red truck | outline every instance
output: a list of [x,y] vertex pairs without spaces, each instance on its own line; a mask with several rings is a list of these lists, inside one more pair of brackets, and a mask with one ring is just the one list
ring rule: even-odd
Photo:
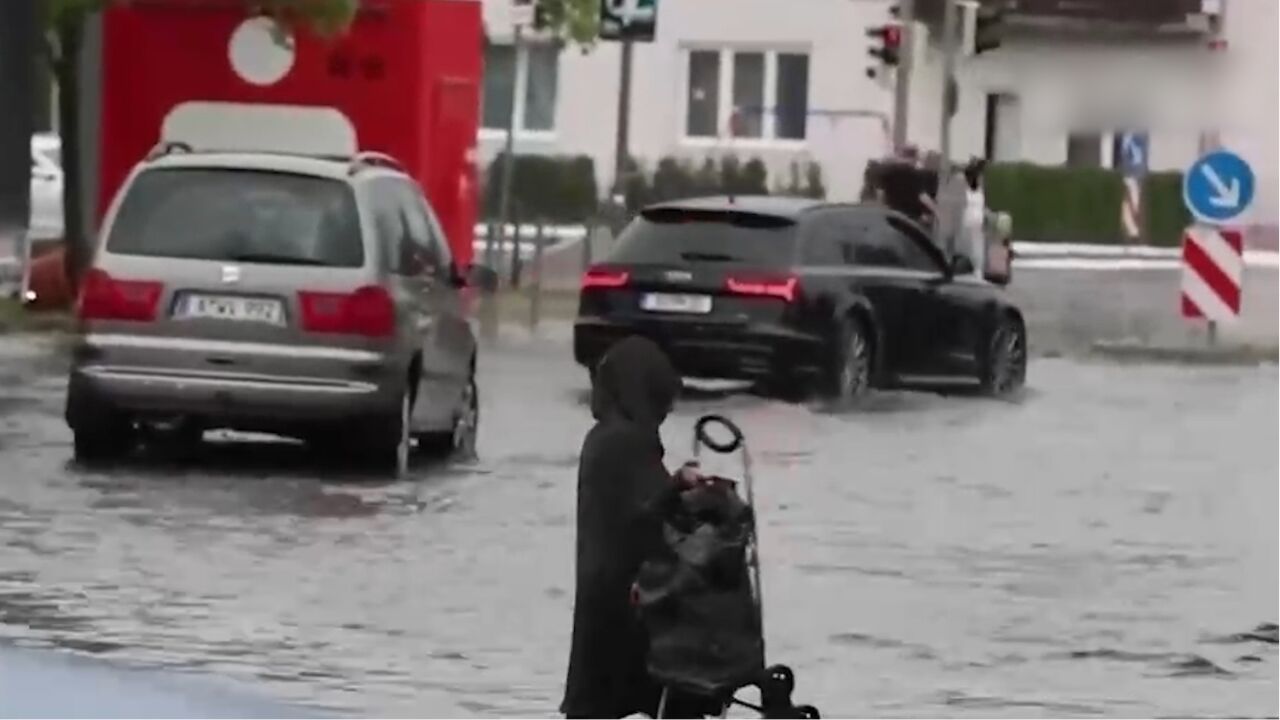
[[190,128],[194,117],[216,136],[256,150],[269,150],[279,140],[284,151],[310,144],[321,155],[344,125],[353,148],[335,148],[335,153],[353,150],[384,152],[396,158],[419,183],[436,210],[459,264],[471,262],[478,200],[476,150],[483,58],[483,26],[480,0],[361,0],[359,13],[350,28],[339,36],[324,39],[298,27],[291,37],[263,32],[272,26],[263,18],[248,17],[246,0],[137,0],[114,5],[105,14],[97,219],[99,223],[130,170],[177,124]]

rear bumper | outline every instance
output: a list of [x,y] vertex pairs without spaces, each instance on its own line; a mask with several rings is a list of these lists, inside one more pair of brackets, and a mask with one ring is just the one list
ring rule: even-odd
[[782,325],[761,323],[713,323],[690,320],[608,319],[587,317],[576,320],[574,331],[575,361],[586,367],[593,367],[612,344],[630,335],[640,335],[653,341],[665,352],[682,376],[750,380],[791,373],[815,374],[822,365],[823,341],[819,337],[796,331]]
[[214,425],[266,430],[357,419],[396,411],[405,375],[384,356],[374,352],[345,351],[351,360],[346,373],[330,373],[325,376],[282,376],[242,369],[237,371],[168,366],[133,354],[122,355],[83,339],[73,350],[74,361],[69,380],[66,419],[72,427],[97,419],[95,415],[104,411],[140,416],[182,415],[200,418]]

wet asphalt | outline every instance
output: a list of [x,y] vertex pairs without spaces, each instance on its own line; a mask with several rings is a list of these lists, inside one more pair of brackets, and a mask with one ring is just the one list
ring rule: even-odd
[[[744,426],[755,463],[769,658],[796,668],[799,698],[831,716],[1277,716],[1278,664],[1273,630],[1248,633],[1278,615],[1277,368],[1125,366],[1058,358],[1032,361],[1028,391],[1015,401],[909,392],[879,394],[864,410],[841,415],[737,393],[693,391],[664,429],[670,465],[688,457],[692,423],[703,412],[725,412]],[[21,337],[0,338],[0,642],[53,647],[128,665],[216,675],[281,700],[342,713],[382,716],[553,716],[563,680],[572,605],[572,548],[576,453],[590,422],[585,374],[573,365],[562,336],[535,340],[506,335],[481,355],[482,431],[477,462],[418,464],[410,480],[388,483],[332,467],[291,444],[213,439],[191,458],[152,451],[112,469],[90,471],[71,464],[70,436],[60,417],[66,365],[56,353]],[[708,458],[711,468],[740,474],[732,459]]]

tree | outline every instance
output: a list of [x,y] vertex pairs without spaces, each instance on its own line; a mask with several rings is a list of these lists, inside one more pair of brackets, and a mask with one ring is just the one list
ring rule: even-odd
[[[78,289],[80,277],[89,259],[89,245],[84,235],[82,172],[80,161],[80,131],[81,123],[79,62],[81,58],[85,27],[92,19],[113,4],[128,4],[128,0],[46,0],[40,4],[44,9],[45,43],[47,59],[57,85],[59,130],[61,135],[64,182],[63,209],[65,256],[64,269],[72,289]],[[323,36],[330,36],[346,29],[355,17],[359,0],[243,0],[247,15],[268,15],[277,21],[277,27],[288,28],[303,25]],[[287,35],[283,32],[278,36],[283,43]]]
[[599,0],[536,0],[537,25],[539,29],[546,31],[560,39],[579,45],[585,53],[593,46],[598,36]]

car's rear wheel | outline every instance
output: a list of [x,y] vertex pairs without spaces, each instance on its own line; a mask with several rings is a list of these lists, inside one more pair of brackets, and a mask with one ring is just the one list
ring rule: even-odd
[[73,449],[75,460],[84,463],[105,462],[123,457],[132,451],[137,439],[133,418],[98,400],[96,396],[90,393],[73,377],[68,388],[66,402],[66,418],[73,433]]
[[999,322],[990,337],[980,378],[981,385],[984,393],[993,397],[1002,397],[1017,392],[1025,385],[1027,365],[1027,339],[1024,325],[1012,317],[1005,317]]
[[377,422],[373,428],[369,440],[368,448],[371,464],[380,472],[384,472],[398,478],[408,474],[411,443],[410,426],[413,398],[410,388],[406,385],[400,396],[397,409]]
[[864,323],[855,318],[848,318],[841,325],[831,357],[827,380],[826,395],[827,399],[840,406],[854,405],[868,394],[871,388],[872,370],[872,343]]
[[74,456],[77,461],[84,463],[97,463],[120,459],[128,454],[133,448],[135,437],[133,424],[128,418],[112,414],[96,421],[83,423],[73,429]]

